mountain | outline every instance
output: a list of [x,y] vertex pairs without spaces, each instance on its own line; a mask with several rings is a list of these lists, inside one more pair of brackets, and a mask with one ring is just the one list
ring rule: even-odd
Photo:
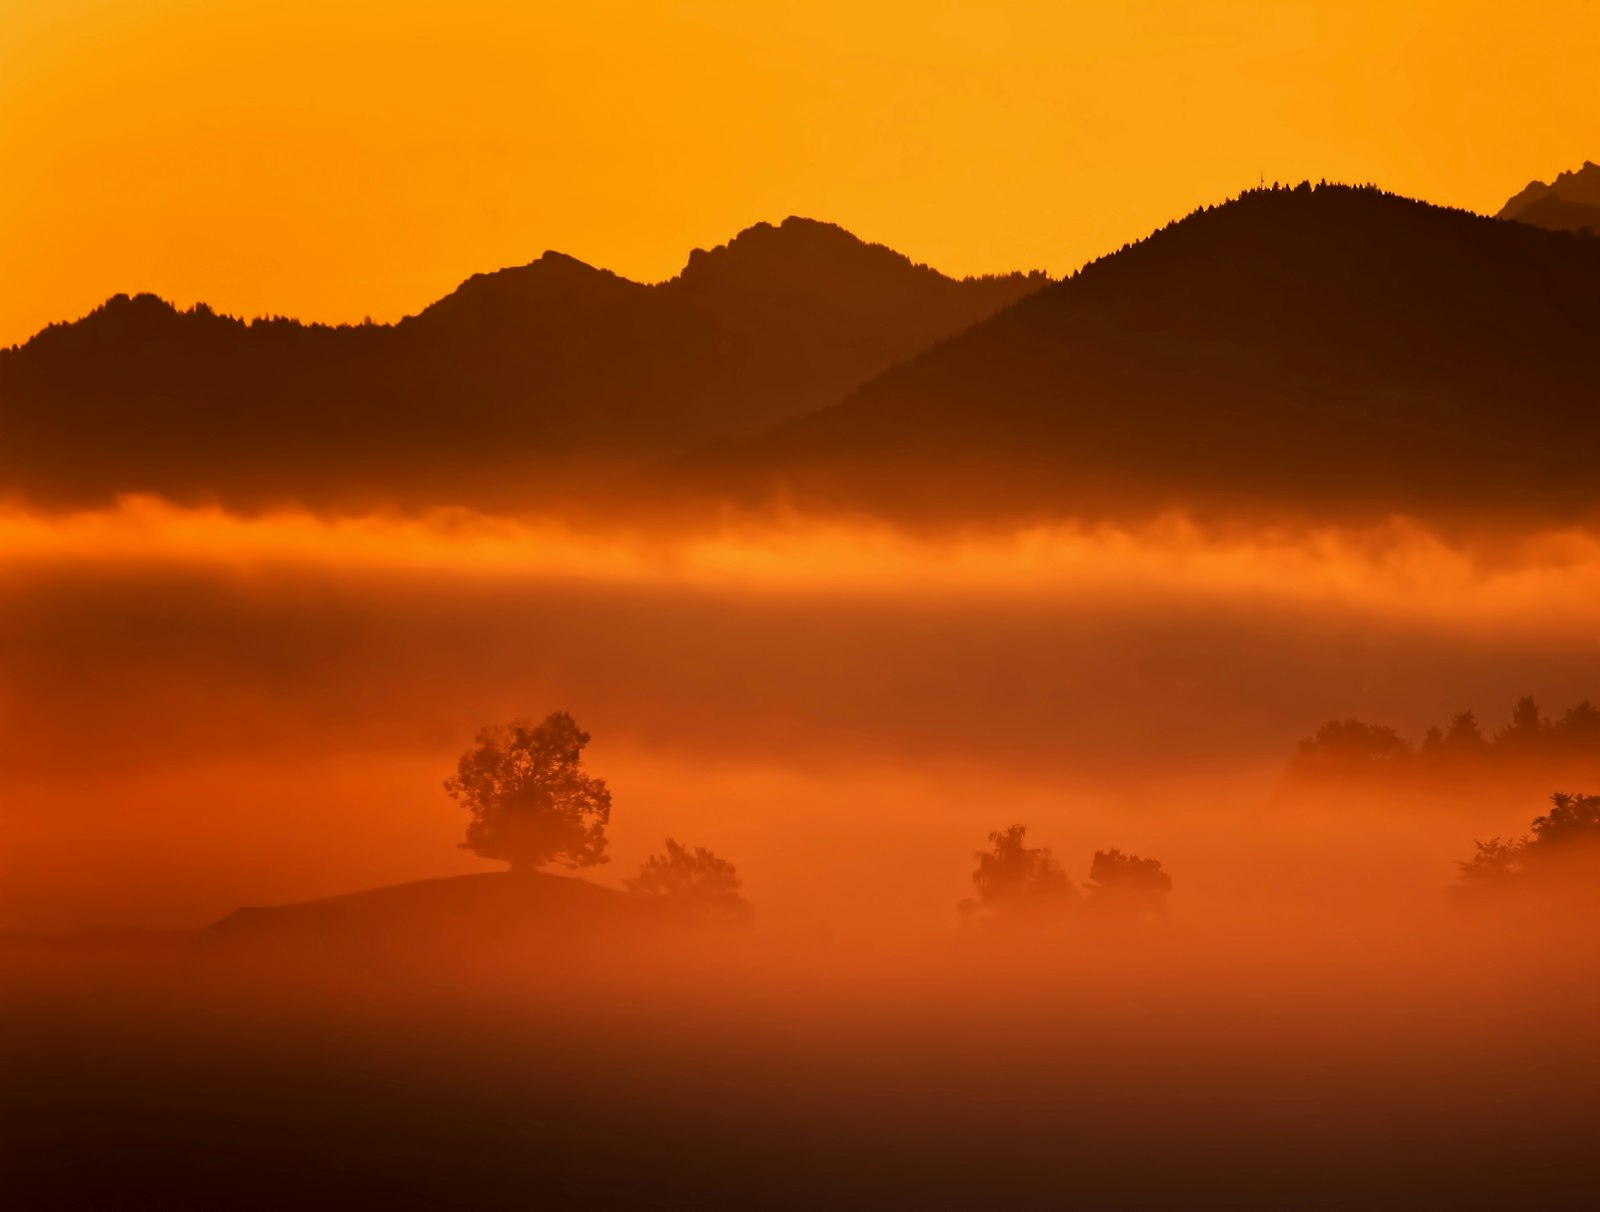
[[1600,232],[1600,166],[1587,160],[1579,171],[1560,173],[1551,185],[1535,180],[1509,200],[1496,216],[1554,230]]
[[1592,456],[1600,440],[1600,339],[1600,243],[1433,206],[1371,189],[1307,185],[1254,192],[1175,222],[865,384],[839,403],[750,438],[722,443],[656,469],[651,490],[754,503],[781,500],[819,509],[869,510],[905,519],[957,522],[1065,513],[1146,514],[1170,507],[1298,513],[1580,508],[1596,503]]
[[487,508],[517,507],[585,493],[593,483],[668,453],[824,406],[884,369],[1044,285],[1043,274],[954,280],[828,224],[792,217],[779,226],[759,224],[718,249],[694,252],[680,276],[656,285],[639,284],[552,251],[527,265],[472,277],[446,298],[397,324],[328,327],[275,318],[243,323],[200,306],[183,313],[152,295],[118,296],[77,323],[56,325],[0,356],[0,496],[15,492],[42,503],[90,503],[135,490],[250,507],[289,501],[338,506],[463,504]]

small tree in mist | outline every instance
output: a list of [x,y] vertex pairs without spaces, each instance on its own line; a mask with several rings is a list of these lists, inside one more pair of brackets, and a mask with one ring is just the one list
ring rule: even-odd
[[626,886],[632,894],[657,899],[672,909],[692,916],[729,921],[741,921],[750,917],[753,909],[741,894],[742,881],[738,878],[734,864],[701,847],[692,849],[669,838],[665,842],[665,853],[649,857],[641,866],[637,875],[626,881]]
[[1166,917],[1169,912],[1168,898],[1172,887],[1172,877],[1163,871],[1161,861],[1125,854],[1114,848],[1108,851],[1095,851],[1091,865],[1088,886],[1089,907],[1104,913],[1125,918]]
[[590,738],[566,712],[555,712],[536,726],[525,720],[480,730],[471,749],[459,758],[456,774],[443,783],[448,794],[472,814],[463,847],[485,858],[508,861],[514,870],[533,869],[557,860],[571,869],[607,862],[605,829],[610,815],[611,795],[603,780],[589,776],[581,768],[581,755]]
[[963,915],[983,910],[1002,914],[1033,913],[1057,911],[1071,904],[1077,891],[1049,849],[1026,846],[1026,826],[1014,825],[1006,829],[989,834],[991,848],[976,855],[978,865],[971,878],[978,898],[961,901]]

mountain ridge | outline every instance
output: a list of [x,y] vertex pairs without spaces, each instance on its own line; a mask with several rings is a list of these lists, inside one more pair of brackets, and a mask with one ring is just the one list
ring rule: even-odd
[[[472,276],[440,300],[393,324],[321,325],[274,317],[239,320],[200,304],[183,312],[149,294],[117,295],[76,322],[52,325],[0,355],[0,490],[46,504],[101,502],[131,491],[250,507],[289,502],[337,508],[458,504],[489,509],[540,507],[585,493],[595,481],[721,435],[754,429],[827,403],[887,367],[1043,285],[1043,274],[954,280],[828,224],[792,218],[780,226],[756,225],[660,284],[637,283],[552,250],[526,265]],[[750,290],[749,272],[721,282],[710,267],[736,265],[754,248],[761,252],[761,291]],[[814,247],[820,238],[830,251],[821,275]]]
[[1600,368],[1595,342],[1600,248],[1585,240],[1402,198],[1371,188],[1310,185],[1252,192],[1177,220],[881,375],[836,404],[661,468],[658,484],[694,496],[945,522],[1048,514],[1209,508],[1402,512],[1486,505],[1588,506],[1580,453],[1600,440],[1600,419],[1586,403]]
[[1550,184],[1535,179],[1510,199],[1494,217],[1555,230],[1600,232],[1600,166],[1588,160],[1577,170],[1560,172]]

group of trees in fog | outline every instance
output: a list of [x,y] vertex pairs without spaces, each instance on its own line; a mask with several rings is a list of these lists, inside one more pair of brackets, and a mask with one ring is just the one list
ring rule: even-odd
[[1600,709],[1586,699],[1555,718],[1545,716],[1535,698],[1526,695],[1519,699],[1506,724],[1487,733],[1472,710],[1459,711],[1444,727],[1432,726],[1416,746],[1389,727],[1353,719],[1328,721],[1302,742],[1291,766],[1296,773],[1312,776],[1386,775],[1499,765],[1508,766],[1590,759],[1600,764]]
[[[482,729],[444,784],[447,794],[470,813],[463,847],[483,858],[507,862],[513,872],[529,872],[554,863],[576,870],[606,863],[613,796],[604,781],[583,769],[582,755],[591,738],[567,712],[554,712],[537,725],[525,719]],[[1091,914],[1128,920],[1166,918],[1172,881],[1159,861],[1111,850],[1095,851],[1081,891],[1047,848],[1028,846],[1026,827],[1020,824],[989,834],[990,849],[979,853],[972,879],[977,898],[961,901],[962,915],[1000,918],[1049,917],[1080,906]],[[647,858],[625,885],[631,895],[657,900],[665,909],[700,918],[742,922],[752,915],[734,864],[705,848],[688,846],[668,837],[663,852]]]
[[[612,796],[604,781],[582,769],[582,753],[591,738],[567,712],[554,712],[537,726],[526,719],[482,729],[444,785],[446,792],[471,815],[462,847],[484,858],[508,862],[513,872],[529,872],[555,862],[574,870],[608,863],[606,830],[611,820]],[[658,900],[664,908],[696,917],[737,920],[750,914],[734,864],[702,847],[690,847],[668,837],[664,853],[649,857],[625,884],[631,894]]]
[[1166,918],[1172,882],[1159,860],[1124,854],[1118,849],[1095,852],[1084,889],[1080,892],[1048,848],[1028,846],[1025,826],[1018,824],[989,834],[990,849],[977,853],[977,866],[971,877],[977,896],[961,901],[959,908],[964,916],[980,915],[1010,920],[1053,916],[1080,905],[1090,913],[1129,920]]
[[[463,848],[526,873],[556,862],[574,870],[605,864],[613,796],[603,780],[584,770],[581,756],[591,737],[565,712],[554,712],[537,725],[525,720],[483,729],[443,786],[470,815]],[[1095,851],[1081,888],[1048,848],[1029,845],[1026,825],[1016,824],[991,833],[971,875],[975,896],[960,901],[962,916],[1008,922],[1049,920],[1074,912],[1123,921],[1160,921],[1168,916],[1172,879],[1159,861],[1114,849]],[[1461,863],[1456,895],[1469,904],[1530,903],[1600,891],[1600,795],[1560,793],[1523,837],[1476,842],[1476,853]],[[1389,729],[1354,721],[1332,722],[1303,744],[1299,760],[1375,769],[1421,763],[1436,755],[1541,755],[1600,742],[1600,713],[1586,701],[1551,722],[1529,697],[1522,698],[1506,727],[1486,738],[1469,711],[1458,715],[1447,730],[1432,729],[1423,745],[1415,749]],[[665,910],[701,920],[744,921],[752,915],[734,864],[709,850],[666,839],[663,852],[649,857],[624,884],[631,896],[649,898]]]
[[1455,890],[1463,900],[1480,904],[1552,899],[1569,900],[1573,894],[1593,894],[1600,891],[1600,795],[1557,793],[1551,796],[1551,810],[1533,820],[1528,834],[1509,840],[1498,838],[1476,843],[1476,854],[1460,863],[1460,879]]

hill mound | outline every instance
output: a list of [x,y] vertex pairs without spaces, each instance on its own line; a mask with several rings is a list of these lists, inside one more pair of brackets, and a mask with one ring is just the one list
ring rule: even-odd
[[624,893],[577,878],[540,873],[489,872],[419,881],[281,906],[239,908],[203,931],[208,941],[273,945],[314,949],[331,944],[358,943],[413,950],[433,944],[489,943],[520,935],[585,936],[644,924],[649,906]]

